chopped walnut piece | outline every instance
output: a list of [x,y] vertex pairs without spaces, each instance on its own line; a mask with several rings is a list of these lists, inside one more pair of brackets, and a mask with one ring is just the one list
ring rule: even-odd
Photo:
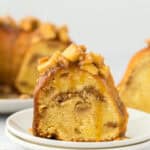
[[41,38],[48,39],[55,39],[56,37],[56,27],[52,24],[48,23],[45,23],[41,24],[41,25],[39,29],[40,35],[43,37]]
[[79,67],[83,70],[89,71],[88,72],[93,74],[96,75],[97,75],[99,70],[98,69],[97,67],[92,64],[84,64],[86,65],[82,65]]
[[86,54],[84,58],[80,61],[80,65],[90,64],[93,63],[93,59],[91,55],[90,54]]
[[16,23],[14,19],[9,16],[4,16],[6,17],[0,17],[0,24],[5,24],[13,26],[16,26]]
[[61,63],[59,64],[65,67],[68,67],[69,63],[67,59],[62,56],[61,56],[58,61]]
[[61,27],[58,29],[58,35],[59,39],[63,42],[67,42],[66,43],[70,41],[70,39],[68,33],[68,29],[66,25]]
[[88,54],[92,57],[93,60],[93,64],[94,63],[100,67],[102,64],[103,66],[104,60],[102,56],[91,52],[91,53]]
[[33,17],[27,17],[23,19],[20,23],[20,27],[26,31],[32,31],[38,28],[40,24],[39,20]]
[[78,60],[79,60],[80,56],[84,54],[85,50],[84,51],[83,47],[78,46],[74,44],[72,44],[67,48],[66,48],[64,52],[62,54],[63,56],[72,62],[74,62]]
[[50,58],[46,61],[43,63],[38,65],[38,68],[37,68],[40,73],[41,73],[45,72],[48,68],[53,67],[57,64],[57,61],[61,54],[59,51],[55,52],[51,57],[52,58]]
[[83,51],[87,51],[85,50],[87,49],[85,45],[79,45],[79,46]]

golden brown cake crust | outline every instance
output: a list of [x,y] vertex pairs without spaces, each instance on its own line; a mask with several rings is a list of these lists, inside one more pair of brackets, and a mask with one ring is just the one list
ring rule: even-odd
[[133,70],[138,61],[139,60],[145,56],[149,54],[150,54],[150,47],[145,47],[147,48],[144,48],[137,52],[132,58],[129,62],[127,68],[125,72],[125,74],[124,74],[122,79],[118,85],[118,89],[119,88],[126,83],[132,73]]
[[[42,89],[46,86],[47,82],[55,77],[55,74],[61,70],[66,70],[69,68],[73,67],[78,68],[78,71],[82,71],[86,72],[91,75],[98,81],[100,80],[105,86],[110,95],[114,98],[114,99],[113,103],[117,112],[121,117],[120,116],[120,121],[121,125],[119,126],[119,130],[117,136],[99,140],[83,139],[82,140],[78,139],[70,139],[73,141],[106,141],[113,140],[122,136],[125,134],[128,117],[128,115],[126,109],[124,105],[121,101],[118,95],[117,91],[114,87],[114,82],[112,77],[107,66],[104,65],[103,58],[93,53],[85,54],[85,47],[73,44],[67,48],[62,54],[60,53],[55,53],[50,59],[46,57],[41,60],[40,61],[40,66],[39,64],[38,69],[41,73],[41,77],[39,79],[38,84],[36,87],[34,95],[34,114],[33,127],[33,131],[34,135],[39,136],[48,137],[49,135],[48,134],[42,135],[43,134],[38,131],[39,121],[40,123],[39,102],[39,96]],[[64,140],[62,136],[61,136],[54,137],[60,140]],[[117,126],[115,125],[110,123],[110,126]],[[72,51],[69,50],[71,49]]]
[[148,46],[142,49],[135,54],[130,60],[124,75],[122,79],[118,85],[118,88],[119,94],[121,98],[124,102],[126,106],[144,111],[149,113],[150,112],[150,108],[149,97],[150,99],[149,90],[149,71],[150,51],[150,44],[149,46],[150,41],[148,39],[147,44]]

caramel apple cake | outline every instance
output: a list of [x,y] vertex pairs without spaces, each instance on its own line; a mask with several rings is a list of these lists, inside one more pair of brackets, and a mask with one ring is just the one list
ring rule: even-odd
[[128,115],[125,107],[121,101],[117,91],[114,85],[114,82],[108,67],[104,63],[102,56],[98,55],[94,53],[86,53],[86,49],[84,46],[80,46],[72,44],[62,52],[58,51],[53,54],[52,57],[45,57],[40,59],[38,68],[40,75],[35,91],[34,96],[34,110],[33,131],[34,135],[39,137],[50,138],[67,141],[108,141],[117,139],[124,136],[126,130]]
[[146,48],[144,48],[135,54],[131,59],[128,65],[127,69],[123,78],[118,86],[119,93],[121,98],[125,103],[127,106],[145,111],[146,112],[150,113],[150,40],[147,41],[148,45]]
[[67,47],[71,43],[69,38],[68,33],[66,26],[58,27],[50,23],[42,22],[36,18],[30,17],[25,18],[19,22],[14,21],[11,17],[5,17],[0,19],[0,97],[4,97],[15,96],[19,94],[27,94],[32,96],[33,91],[38,75],[37,68],[36,70],[37,61],[40,57],[47,56],[51,56],[52,53],[56,51],[61,51]]

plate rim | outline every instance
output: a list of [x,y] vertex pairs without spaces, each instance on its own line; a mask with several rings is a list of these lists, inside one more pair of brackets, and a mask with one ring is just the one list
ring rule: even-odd
[[[30,109],[25,109],[15,113],[9,117],[8,118],[6,121],[6,125],[7,129],[13,133],[14,134],[25,140],[30,139],[30,141],[42,144],[43,145],[60,146],[69,145],[76,145],[75,147],[71,146],[71,147],[75,148],[89,148],[89,143],[91,146],[91,148],[113,148],[126,146],[133,145],[150,140],[150,135],[149,137],[145,136],[142,137],[143,140],[141,140],[141,137],[136,138],[132,139],[128,139],[128,142],[124,141],[125,140],[119,141],[117,141],[120,144],[117,144],[116,146],[116,141],[111,141],[109,143],[111,146],[109,146],[108,147],[108,142],[80,142],[64,141],[48,139],[37,137],[33,136],[33,135],[22,132],[17,130],[10,126],[10,123],[9,123],[13,117],[26,113],[30,111],[33,113],[33,108],[28,108]],[[143,113],[144,114],[149,116],[147,117],[150,117],[149,114],[146,113],[138,110],[129,108],[128,111],[133,110],[131,111],[135,111],[139,113]],[[97,146],[100,144],[102,146]]]
[[34,102],[33,98],[25,99],[19,99],[13,98],[15,99],[0,99],[0,114],[9,114],[17,112],[25,109],[30,108],[33,106]]
[[[8,138],[10,138],[10,141],[11,139],[14,143],[19,144],[25,148],[31,148],[31,146],[33,147],[34,145],[34,150],[36,147],[36,149],[38,148],[40,150],[44,148],[44,150],[50,150],[52,147],[52,150],[55,148],[55,150],[75,150],[74,148],[68,149],[69,148],[60,147],[56,147],[44,146],[34,143],[29,142],[18,137],[12,134],[11,135],[11,131],[10,133],[6,127],[5,129],[5,133]],[[145,147],[150,145],[150,139],[149,141],[141,143],[142,144],[138,144],[129,146],[120,147],[116,148],[111,148],[114,150],[128,150],[130,147],[130,150],[132,149],[133,150],[140,150],[142,147],[142,149],[145,148]],[[110,148],[108,149],[100,149],[103,150],[111,150]],[[78,149],[81,150],[85,150],[85,148],[80,148],[82,149]],[[98,150],[96,147],[95,150]]]
[[22,102],[29,101],[33,101],[33,98],[25,98],[27,99],[19,98],[0,98],[0,103],[2,103],[7,102],[5,103],[12,102]]
[[[34,150],[36,148],[37,149],[38,148],[40,150],[44,148],[44,150],[50,150],[50,148],[54,149],[55,148],[55,150],[57,150],[55,147],[50,147],[46,146],[48,147],[40,145],[39,145],[35,143],[31,143],[24,140],[14,135],[10,132],[9,132],[7,128],[5,128],[5,133],[8,138],[10,138],[10,141],[11,139],[14,143],[18,144],[19,141],[19,145],[23,146],[24,148],[27,147],[25,148],[30,148],[34,146]],[[57,149],[60,150],[60,149],[61,148]]]

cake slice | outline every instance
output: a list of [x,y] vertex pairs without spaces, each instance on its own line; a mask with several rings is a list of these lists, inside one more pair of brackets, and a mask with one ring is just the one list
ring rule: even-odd
[[125,74],[123,78],[118,86],[119,93],[121,98],[125,103],[127,106],[145,111],[150,113],[150,45],[150,41],[148,41],[148,47],[144,48],[135,54],[131,59],[129,63]]
[[62,52],[58,51],[53,54],[51,58],[44,58],[40,60],[40,64],[38,67],[39,72],[41,74],[35,91],[34,100],[34,109],[33,132],[35,136],[47,138],[54,138],[59,140],[70,141],[106,141],[113,140],[120,137],[124,136],[126,128],[128,117],[126,109],[120,99],[117,92],[116,88],[114,87],[114,83],[108,67],[104,64],[102,56],[91,53],[86,53],[86,48],[83,46],[79,46],[72,44]]

